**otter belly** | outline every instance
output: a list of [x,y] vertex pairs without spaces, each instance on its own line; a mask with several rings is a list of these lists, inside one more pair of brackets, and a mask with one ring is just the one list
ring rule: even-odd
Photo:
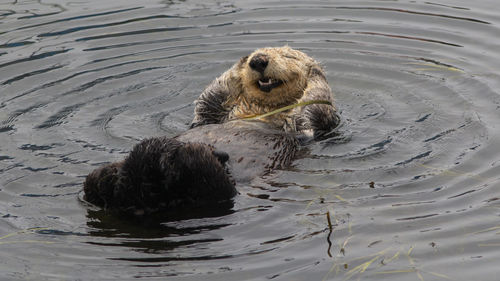
[[247,182],[258,176],[266,175],[275,169],[282,169],[288,167],[296,154],[298,147],[298,141],[294,134],[288,133],[282,130],[274,129],[265,123],[256,121],[233,121],[221,124],[211,124],[193,128],[176,137],[176,139],[185,142],[198,142],[208,144],[213,146],[218,150],[228,153],[229,157],[228,162],[232,177],[238,182]]

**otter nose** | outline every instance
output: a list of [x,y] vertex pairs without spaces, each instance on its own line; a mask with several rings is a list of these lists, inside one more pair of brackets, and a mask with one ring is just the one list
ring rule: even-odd
[[249,65],[252,69],[257,71],[261,73],[265,70],[269,62],[269,59],[267,55],[263,54],[257,54],[253,56],[249,63]]

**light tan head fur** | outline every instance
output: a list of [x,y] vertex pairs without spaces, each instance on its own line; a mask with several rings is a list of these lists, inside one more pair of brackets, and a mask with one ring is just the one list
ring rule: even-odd
[[232,120],[259,116],[290,105],[311,101],[326,101],[331,104],[315,104],[307,106],[300,106],[267,116],[261,116],[258,120],[268,122],[291,131],[312,131],[316,139],[327,135],[338,125],[339,119],[334,106],[334,98],[321,65],[303,52],[284,46],[285,47],[263,48],[256,50],[248,56],[242,58],[228,70],[209,84],[197,100],[195,110],[192,127],[199,126],[206,124],[221,123]]
[[[246,60],[242,60],[239,69],[238,69],[242,87],[242,97],[249,103],[271,108],[290,104],[294,103],[301,98],[307,85],[309,73],[312,66],[319,65],[313,59],[302,52],[293,49],[287,46],[274,48],[263,48],[255,50]],[[268,59],[268,65],[262,73],[252,68],[249,64],[255,56],[260,56],[265,55]],[[268,92],[260,90],[258,81],[262,79],[272,79],[272,81],[280,81],[283,83]]]

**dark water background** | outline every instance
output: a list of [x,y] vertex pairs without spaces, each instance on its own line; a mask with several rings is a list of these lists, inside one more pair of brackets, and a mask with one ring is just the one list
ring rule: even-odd
[[[499,128],[500,80],[500,9],[496,0],[452,1],[68,1],[0,1],[0,280],[247,280],[500,280],[500,132]],[[77,200],[86,174],[101,164],[121,159],[136,141],[150,136],[173,135],[186,130],[193,114],[193,101],[209,82],[242,57],[258,47],[288,45],[308,53],[324,64],[344,120],[338,138],[312,144],[292,168],[241,187],[231,211],[202,218],[169,221],[163,224],[120,220],[92,210]],[[331,229],[325,213],[330,213]]]

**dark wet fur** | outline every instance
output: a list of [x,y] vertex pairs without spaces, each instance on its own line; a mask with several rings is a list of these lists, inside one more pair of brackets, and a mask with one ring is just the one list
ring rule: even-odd
[[186,207],[200,207],[218,203],[231,199],[236,193],[234,183],[227,173],[223,162],[228,159],[218,151],[214,153],[214,149],[209,145],[196,143],[185,143],[177,140],[164,137],[147,139],[136,145],[125,160],[107,165],[97,169],[88,175],[84,184],[85,200],[96,205],[109,209],[119,210],[123,212],[138,215],[152,213],[164,210],[171,210]]

